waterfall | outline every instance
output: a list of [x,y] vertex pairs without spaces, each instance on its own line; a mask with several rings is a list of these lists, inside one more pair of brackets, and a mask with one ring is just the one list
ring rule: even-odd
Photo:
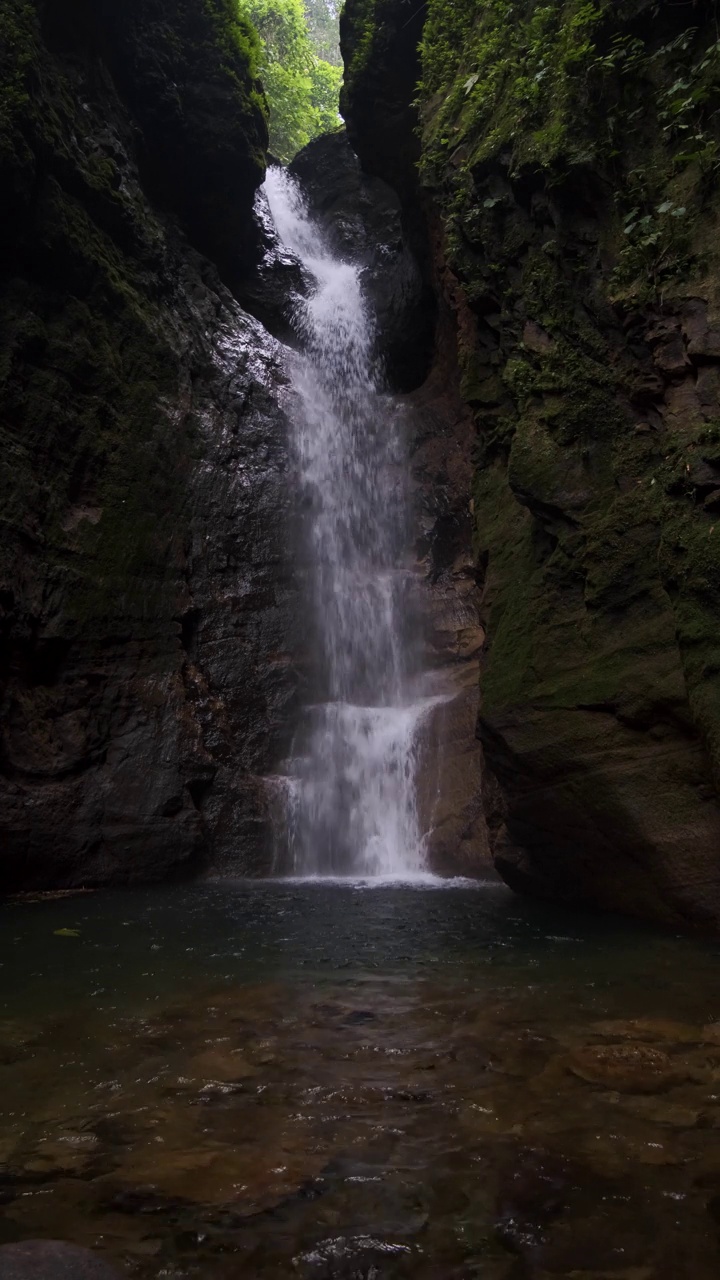
[[299,258],[312,285],[308,297],[298,299],[294,319],[300,349],[290,355],[293,392],[292,426],[304,524],[300,555],[308,567],[307,618],[299,620],[312,658],[314,689],[297,736],[285,791],[288,854],[283,868],[297,875],[408,876],[423,870],[424,856],[417,801],[418,727],[433,698],[421,697],[412,668],[411,571],[406,564],[409,530],[406,453],[399,407],[383,391],[373,355],[374,330],[358,267],[335,257],[319,227],[309,215],[297,182],[277,166],[268,171],[265,190],[280,241]]

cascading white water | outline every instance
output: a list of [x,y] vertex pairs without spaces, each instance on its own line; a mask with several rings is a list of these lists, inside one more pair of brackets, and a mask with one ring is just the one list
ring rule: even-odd
[[409,669],[409,642],[406,606],[408,572],[403,566],[408,526],[404,447],[393,402],[381,393],[373,356],[374,333],[357,266],[334,258],[319,227],[311,220],[298,186],[283,169],[270,168],[264,187],[280,241],[298,256],[315,285],[309,297],[298,301],[294,323],[302,347],[292,358],[294,436],[307,525],[310,609],[307,632],[313,648],[318,689],[298,737],[286,794],[290,871],[302,875],[401,876],[421,871],[424,860],[416,794],[418,725],[432,699],[417,697]]

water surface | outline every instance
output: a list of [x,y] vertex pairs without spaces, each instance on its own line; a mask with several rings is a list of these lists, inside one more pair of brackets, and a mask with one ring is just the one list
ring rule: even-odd
[[513,898],[502,885],[405,885],[228,882],[7,905],[1,910],[2,1025],[0,1033],[0,1239],[58,1235],[96,1249],[137,1277],[386,1278],[614,1277],[641,1280],[717,1277],[720,1210],[720,994],[717,946],[604,919],[581,918]]

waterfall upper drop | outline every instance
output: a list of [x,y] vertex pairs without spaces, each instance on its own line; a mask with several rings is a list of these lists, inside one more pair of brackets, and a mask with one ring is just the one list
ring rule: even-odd
[[358,266],[337,259],[308,212],[297,182],[276,166],[269,170],[264,189],[281,242],[299,258],[312,284],[308,298],[298,298],[294,320],[301,350],[291,353],[293,438],[301,487],[308,586],[307,639],[312,648],[314,686],[295,745],[286,792],[287,870],[302,875],[404,876],[423,870],[424,854],[417,804],[418,727],[432,699],[420,696],[412,656],[411,569],[406,565],[409,536],[408,468],[399,406],[383,392],[374,357],[374,329]]

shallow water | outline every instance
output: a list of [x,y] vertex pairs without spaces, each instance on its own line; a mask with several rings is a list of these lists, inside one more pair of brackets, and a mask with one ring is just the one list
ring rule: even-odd
[[426,883],[368,888],[356,884],[236,882],[8,905],[1,909],[2,1022],[0,1034],[0,1240],[56,1235],[96,1249],[137,1277],[386,1278],[614,1277],[640,1280],[717,1277],[720,1260],[720,1024],[719,947],[609,920],[575,916],[514,898],[502,886]]

